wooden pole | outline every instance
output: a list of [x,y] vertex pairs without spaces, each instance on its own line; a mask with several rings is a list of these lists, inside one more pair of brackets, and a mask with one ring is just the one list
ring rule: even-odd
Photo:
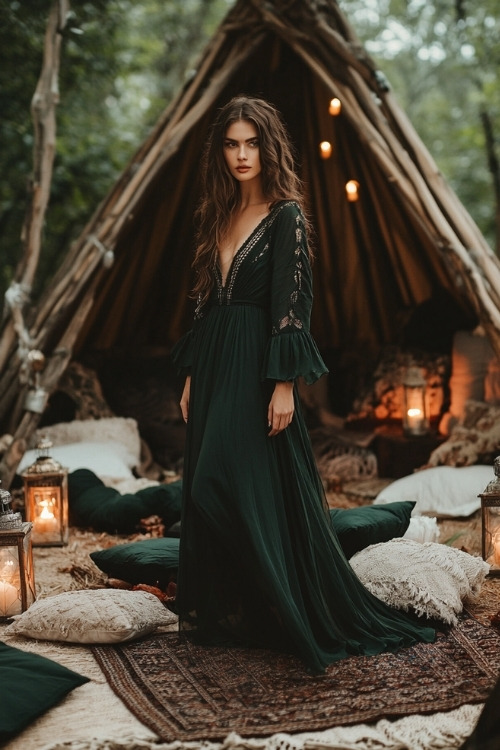
[[[40,255],[42,230],[51,188],[56,136],[56,107],[59,101],[59,88],[58,84],[60,59],[61,35],[67,20],[69,8],[69,0],[55,0],[50,12],[46,29],[42,69],[32,101],[31,108],[34,125],[34,138],[33,173],[30,184],[31,198],[21,236],[23,244],[23,255],[16,270],[14,282],[18,289],[23,291],[23,297],[28,296],[31,291]],[[15,346],[16,334],[23,333],[19,330],[22,325],[22,301],[17,308],[15,316],[11,309],[0,340],[0,372]]]

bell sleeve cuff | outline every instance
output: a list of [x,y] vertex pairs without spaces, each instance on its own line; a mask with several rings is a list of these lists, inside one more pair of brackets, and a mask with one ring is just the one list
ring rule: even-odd
[[193,331],[191,330],[182,337],[174,346],[171,352],[171,358],[179,374],[189,375],[191,369],[193,358]]
[[306,331],[299,331],[291,333],[285,333],[271,336],[266,350],[262,372],[262,379],[272,379],[278,381],[291,381],[302,376],[307,384],[312,384],[328,371],[324,362],[310,333]]

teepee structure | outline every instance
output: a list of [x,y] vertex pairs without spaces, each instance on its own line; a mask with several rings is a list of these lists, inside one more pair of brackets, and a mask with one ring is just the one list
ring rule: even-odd
[[[12,332],[20,316],[7,316],[0,345],[0,430],[15,437],[0,466],[0,476],[8,486],[29,437],[40,419],[39,403],[30,407],[29,393],[51,394],[69,361],[92,351],[167,351],[190,325],[192,309],[188,296],[192,281],[193,215],[197,199],[198,170],[208,128],[218,107],[239,93],[262,96],[274,103],[284,116],[297,152],[297,164],[306,187],[310,215],[315,231],[315,303],[311,328],[320,348],[339,350],[354,343],[370,352],[400,338],[401,322],[428,301],[441,294],[469,319],[482,324],[500,355],[500,264],[468,214],[451,190],[405,115],[398,106],[382,73],[375,68],[334,0],[237,0],[201,57],[196,72],[167,109],[71,249],[30,319],[25,322],[24,346],[19,347]],[[46,362],[44,369],[33,375],[40,360],[35,351],[42,351]],[[346,183],[355,191],[347,196]]]

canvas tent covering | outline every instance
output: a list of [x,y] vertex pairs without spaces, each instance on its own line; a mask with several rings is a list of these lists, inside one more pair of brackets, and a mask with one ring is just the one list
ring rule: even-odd
[[[298,166],[305,185],[311,219],[315,230],[315,302],[311,328],[321,350],[338,351],[355,345],[371,354],[385,344],[401,340],[401,330],[415,312],[434,300],[444,317],[452,310],[456,327],[479,320],[486,329],[496,351],[500,353],[500,267],[496,257],[444,179],[334,0],[237,0],[200,59],[197,70],[162,116],[72,248],[28,323],[32,349],[42,350],[48,360],[38,384],[51,393],[70,359],[84,357],[89,351],[126,352],[167,351],[190,326],[193,306],[187,297],[192,283],[193,215],[197,199],[198,170],[207,132],[216,110],[233,95],[244,93],[268,98],[283,113],[296,149]],[[0,422],[16,438],[0,467],[4,484],[10,481],[26,440],[41,416],[26,409],[26,350],[16,353],[17,342],[5,346],[11,318],[4,322],[4,345],[0,355]],[[354,178],[360,185],[358,202],[346,201],[345,183]],[[331,142],[334,150],[329,160],[320,159],[318,145],[323,139]],[[333,96],[342,102],[341,114],[332,118],[328,105]],[[435,317],[430,330],[440,323]]]

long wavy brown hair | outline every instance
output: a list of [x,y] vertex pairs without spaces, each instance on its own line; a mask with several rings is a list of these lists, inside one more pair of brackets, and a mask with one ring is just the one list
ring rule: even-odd
[[208,297],[213,285],[213,270],[217,257],[217,250],[229,228],[233,212],[239,205],[241,198],[239,183],[230,173],[225,161],[223,150],[224,141],[228,128],[236,121],[247,121],[253,123],[258,133],[263,193],[271,208],[280,200],[295,200],[304,212],[302,184],[294,169],[294,160],[290,137],[279,113],[274,106],[262,99],[239,95],[232,99],[221,109],[209,132],[206,148],[203,155],[202,166],[201,198],[196,213],[197,229],[195,254],[193,265],[196,275],[193,296],[203,303]]

